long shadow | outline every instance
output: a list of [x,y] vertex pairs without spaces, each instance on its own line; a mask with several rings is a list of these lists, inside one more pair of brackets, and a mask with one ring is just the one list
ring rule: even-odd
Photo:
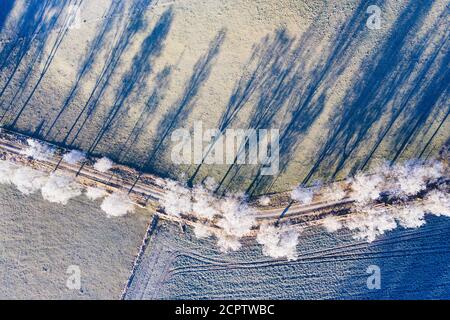
[[115,40],[112,48],[108,53],[100,73],[97,78],[93,88],[79,113],[70,126],[68,131],[62,141],[63,145],[71,146],[78,138],[85,126],[87,122],[96,110],[100,101],[109,85],[110,80],[124,53],[134,39],[137,33],[143,30],[147,25],[145,17],[146,11],[152,6],[152,0],[135,0],[131,5],[130,12],[130,16],[127,17],[126,24],[118,34]]
[[401,126],[394,135],[394,137],[396,144],[391,147],[392,150],[396,150],[392,159],[391,160],[393,163],[397,161],[402,153],[418,134],[429,118],[432,116],[435,109],[440,106],[439,102],[442,101],[442,109],[447,111],[444,120],[446,119],[450,110],[449,97],[449,93],[450,73],[448,68],[450,60],[450,55],[447,49],[443,51],[446,53],[439,67],[421,94],[420,98],[417,102],[416,106],[412,112],[407,112],[406,117],[403,121]]
[[208,48],[208,52],[199,59],[194,66],[193,74],[186,85],[183,93],[181,97],[164,117],[158,125],[157,132],[158,142],[149,155],[148,159],[144,166],[146,167],[152,164],[158,154],[161,150],[168,135],[173,131],[174,127],[180,126],[180,123],[186,119],[191,112],[198,92],[204,83],[208,78],[214,63],[220,51],[221,46],[225,38],[226,31],[220,30]]
[[48,25],[46,29],[45,25],[44,18],[51,6],[50,1],[41,2],[39,1],[32,1],[25,9],[19,20],[15,29],[18,30],[11,40],[5,43],[0,52],[0,59],[1,63],[0,67],[0,71],[3,75],[7,69],[11,70],[4,85],[2,87],[0,91],[0,97],[2,97],[7,87],[18,70],[23,59],[31,47],[34,40],[38,39],[40,43],[45,42],[47,35],[43,30],[50,29]]
[[[407,92],[400,96],[398,106],[391,117],[386,127],[382,131],[373,147],[362,163],[358,170],[364,170],[368,165],[370,161],[388,134],[390,132],[401,116],[409,111],[408,105],[417,106],[416,102],[412,99],[422,90],[420,89],[426,85],[426,81],[435,63],[438,59],[439,54],[444,50],[448,37],[444,35],[437,47],[428,59],[421,69],[419,69],[418,76],[413,79],[407,79],[410,82],[415,84],[409,88]],[[430,45],[431,35],[436,31],[432,27],[428,32],[426,38],[415,51],[416,52],[415,56],[419,57],[423,55],[425,51]],[[415,67],[419,64],[419,59],[415,59]],[[431,139],[425,148],[431,143]],[[423,153],[419,154],[421,158]]]
[[[87,152],[93,153],[104,136],[113,125],[119,113],[124,106],[125,102],[132,92],[135,86],[146,82],[152,72],[154,59],[159,56],[163,48],[165,40],[168,34],[173,18],[173,13],[172,8],[168,8],[160,17],[151,33],[145,38],[138,53],[134,57],[132,61],[131,67],[122,77],[121,84],[115,99],[114,103],[109,112],[101,128]],[[127,109],[121,111],[126,113]]]
[[[426,151],[427,151],[435,137],[442,128],[447,121],[450,114],[450,108],[448,108],[447,112],[432,135],[427,142],[420,153],[417,158],[421,159],[426,158],[423,160],[428,160],[429,157],[433,151],[433,147],[431,149],[426,156],[424,156]],[[448,139],[444,145],[448,145]],[[450,133],[447,138],[450,139]],[[445,149],[444,147],[443,150]]]
[[[11,70],[0,92],[2,114],[0,116],[0,124],[4,123],[8,115],[15,106],[15,102],[24,92],[30,84],[31,77],[35,68],[36,62],[43,58],[44,50],[51,34],[57,30],[58,26],[62,23],[63,27],[59,29],[57,39],[52,48],[52,52],[58,44],[62,33],[65,27],[63,22],[61,22],[61,17],[67,20],[68,17],[63,15],[63,11],[69,2],[65,1],[42,1],[40,2],[31,2],[25,9],[19,20],[17,27],[18,31],[14,39],[3,48],[0,55],[5,59],[0,67],[0,72],[4,73],[6,65]],[[16,89],[8,104],[4,96],[5,92],[15,77],[19,85]],[[51,62],[52,55],[51,53],[41,74],[42,77],[48,67],[47,64]],[[38,81],[29,98],[32,96],[40,81]],[[8,124],[9,127],[14,127],[15,122]],[[7,104],[5,109],[5,102]]]
[[119,162],[127,162],[126,157],[132,155],[132,150],[135,145],[139,145],[145,128],[147,127],[151,120],[151,116],[159,104],[166,94],[169,84],[169,80],[172,70],[171,66],[167,66],[156,75],[155,82],[153,85],[153,89],[140,114],[127,139],[114,154],[116,154]]
[[22,106],[19,110],[12,122],[8,124],[9,127],[14,128],[22,115],[29,105],[29,103],[46,74],[56,54],[70,27],[76,13],[75,10],[69,14],[63,14],[64,10],[68,4],[72,3],[76,7],[80,7],[83,1],[84,0],[69,0],[67,1],[60,1],[60,7],[56,16],[50,19],[55,25],[58,20],[60,16],[63,16],[62,26],[57,33],[56,39],[52,46],[49,54],[43,65],[43,70],[41,71],[35,84],[32,88],[30,92]]
[[[2,98],[3,94],[8,87],[10,83],[16,75],[16,71],[11,74],[1,92],[0,97],[2,97],[0,103],[0,108],[1,112],[0,119],[0,125],[2,125],[4,121],[7,117],[9,112],[13,109],[16,100],[22,96],[24,91],[28,86],[31,77],[33,73],[36,63],[40,60],[44,49],[45,42],[40,42],[36,44],[34,50],[35,54],[30,52],[30,49],[27,54],[31,55],[31,59],[27,61],[25,65],[22,73],[17,75],[17,81],[19,84],[18,88],[14,88],[14,92],[13,96],[9,100],[7,103],[7,98],[3,97]],[[20,64],[16,67],[18,68]]]
[[34,0],[29,3],[24,9],[23,13],[20,17],[14,29],[16,33],[11,40],[4,43],[0,52],[0,71],[2,74],[6,67],[17,66],[31,45],[32,40],[42,31],[43,25],[43,18],[48,9],[51,5],[49,0],[44,1]]
[[246,191],[248,195],[252,196],[256,193],[268,193],[279,176],[286,172],[287,165],[289,164],[294,157],[298,146],[302,140],[301,138],[315,122],[324,109],[325,105],[325,94],[321,94],[314,102],[306,107],[299,107],[293,114],[295,115],[289,123],[288,127],[282,130],[280,137],[279,160],[279,173],[273,176],[265,176],[261,175],[262,164],[259,167],[257,173]]
[[104,14],[102,15],[107,17],[103,22],[98,30],[88,49],[88,51],[76,77],[76,79],[69,93],[55,118],[51,121],[50,125],[44,136],[46,140],[51,133],[59,119],[61,118],[68,107],[70,106],[78,92],[81,84],[87,74],[91,71],[94,64],[98,59],[98,55],[104,45],[111,35],[111,33],[116,25],[116,21],[121,19],[119,14],[124,11],[124,3],[119,1],[113,1]]
[[10,13],[14,7],[15,0],[3,0],[0,4],[0,33],[1,33],[4,26]]
[[[309,36],[309,32],[305,33],[296,48],[292,48],[296,39],[289,37],[284,29],[279,29],[275,34],[272,40],[268,41],[271,37],[267,36],[263,40],[256,48],[263,48],[264,52],[257,53],[261,58],[257,68],[251,78],[253,82],[246,85],[252,89],[253,99],[256,99],[256,104],[250,112],[248,124],[248,128],[255,129],[264,129],[273,125],[274,118],[277,114],[289,100],[294,89],[297,89],[299,79],[297,69],[302,63],[298,63],[301,53],[299,49],[305,47]],[[239,156],[246,152],[248,145],[247,137],[238,148],[237,154],[233,162],[220,182],[216,193],[221,187],[225,193],[228,187],[241,172],[242,166],[237,165],[237,160]],[[228,178],[228,184],[224,186],[224,182]],[[263,68],[261,74],[259,71],[260,65]]]
[[148,157],[140,168],[141,172],[135,181],[134,186],[139,181],[143,171],[149,169],[154,163],[158,154],[164,150],[165,148],[164,144],[167,137],[168,137],[175,127],[179,126],[186,119],[192,110],[198,93],[203,84],[209,77],[211,70],[218,55],[221,47],[225,39],[226,31],[221,29],[210,44],[207,53],[200,57],[194,66],[193,73],[185,87],[182,95],[170,110],[157,125],[156,136],[159,140],[149,153]]
[[[283,79],[287,77],[287,71],[281,76],[283,60],[288,53],[293,43],[294,39],[288,36],[285,29],[278,29],[273,37],[267,35],[253,50],[250,58],[246,65],[244,74],[237,83],[230,98],[225,110],[220,119],[218,125],[219,134],[214,137],[213,140],[204,154],[202,160],[188,181],[188,185],[193,185],[194,181],[200,170],[206,158],[213,149],[219,138],[232,123],[235,118],[241,110],[248,102],[251,99],[259,96],[259,105],[271,105],[265,102],[266,97],[261,97],[265,93],[275,89],[266,88],[270,86],[276,87],[275,82],[283,82]],[[274,110],[278,110],[280,106],[275,106]],[[255,113],[260,113],[256,110]]]
[[[348,51],[351,45],[356,43],[364,21],[366,6],[365,2],[360,2],[349,19],[341,27],[336,37],[331,43],[330,47],[321,52],[312,71],[307,71],[306,64],[310,59],[318,40],[313,36],[321,26],[313,24],[292,50],[290,54],[291,58],[284,66],[283,70],[273,69],[274,76],[279,75],[279,80],[271,78],[263,89],[263,93],[250,121],[250,126],[255,126],[261,128],[271,126],[277,109],[283,104],[287,104],[287,120],[280,125],[280,173],[275,176],[261,176],[261,165],[258,169],[250,185],[247,189],[248,194],[269,190],[278,178],[285,170],[301,140],[302,135],[308,130],[323,110],[326,93],[323,89],[325,82],[330,88],[350,58]],[[219,185],[217,192],[225,193],[232,181],[236,178],[239,171],[238,167],[225,186],[225,181],[232,171],[234,164],[228,170]]]
[[410,1],[395,22],[388,37],[374,55],[369,57],[364,63],[365,67],[360,76],[347,93],[342,103],[342,109],[337,110],[330,124],[331,127],[329,137],[319,152],[316,162],[303,180],[303,184],[308,183],[315,173],[324,165],[326,171],[335,169],[331,177],[333,180],[343,168],[350,156],[361,146],[370,130],[388,110],[388,103],[395,95],[397,91],[406,81],[412,71],[411,67],[408,63],[402,64],[405,58],[405,54],[399,54],[409,43],[410,38],[415,35],[415,29],[419,27],[423,19],[431,9],[432,1]]

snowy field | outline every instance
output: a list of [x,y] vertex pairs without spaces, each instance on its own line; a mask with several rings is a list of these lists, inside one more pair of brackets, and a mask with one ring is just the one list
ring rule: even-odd
[[[210,240],[197,240],[191,232],[182,233],[177,225],[162,224],[158,227],[147,250],[144,258],[126,295],[126,299],[439,299],[447,299],[450,295],[450,218],[443,217],[439,218],[431,217],[426,225],[418,229],[410,230],[400,229],[390,232],[371,243],[354,240],[346,230],[331,235],[320,228],[312,228],[304,231],[300,237],[298,247],[299,257],[297,261],[276,260],[264,257],[254,239],[249,239],[241,251],[228,254],[218,253],[217,246]],[[381,277],[381,289],[368,290],[367,280],[370,275],[367,270],[370,265],[379,266]]]
[[[100,204],[81,196],[70,200],[67,206],[46,202],[39,193],[28,196],[23,195],[13,187],[0,185],[0,299],[119,299],[127,280],[150,218],[144,211],[118,218],[108,218],[100,208]],[[66,273],[70,266],[78,266],[81,272],[81,290],[71,290],[65,285],[73,271]]]

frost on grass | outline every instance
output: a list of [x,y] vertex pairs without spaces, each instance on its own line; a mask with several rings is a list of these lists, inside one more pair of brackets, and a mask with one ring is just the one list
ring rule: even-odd
[[286,225],[281,226],[277,227],[267,223],[261,225],[258,233],[256,239],[257,242],[262,245],[262,251],[264,255],[274,258],[286,258],[289,260],[296,260],[298,257],[296,246],[297,248],[299,234],[298,231]]
[[97,171],[102,172],[106,172],[112,168],[114,164],[114,162],[108,158],[107,157],[103,157],[96,161],[96,162],[94,165],[94,167]]
[[332,233],[337,231],[342,228],[343,225],[342,224],[338,219],[336,216],[332,216],[330,215],[323,219],[322,224],[323,222],[323,226],[327,232]]
[[311,203],[313,199],[314,195],[314,190],[311,188],[307,188],[300,185],[291,192],[291,198],[294,200],[299,202],[300,204],[307,205]]
[[134,205],[129,197],[126,193],[119,192],[115,192],[110,195],[106,197],[103,201],[101,205],[101,209],[106,213],[108,217],[118,217],[126,215],[125,214],[134,212]]
[[72,150],[68,153],[64,154],[63,159],[64,162],[68,163],[73,165],[81,162],[85,160],[86,158],[86,153],[81,151],[76,150]]
[[94,200],[104,197],[109,194],[106,191],[106,190],[100,188],[88,186],[86,189],[85,194],[89,199]]
[[27,139],[28,147],[21,151],[21,153],[27,156],[37,160],[47,160],[52,157],[55,151],[56,150],[52,147],[32,139]]

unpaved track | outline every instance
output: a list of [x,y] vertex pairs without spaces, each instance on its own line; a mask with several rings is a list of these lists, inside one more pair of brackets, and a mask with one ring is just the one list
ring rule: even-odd
[[[163,209],[159,207],[159,200],[163,197],[165,190],[165,181],[149,174],[143,174],[135,185],[134,182],[139,173],[131,168],[120,165],[115,165],[112,173],[103,173],[94,169],[91,162],[80,169],[80,165],[73,165],[66,163],[61,160],[63,153],[67,151],[54,146],[57,151],[46,160],[29,159],[23,155],[23,150],[28,147],[26,141],[29,137],[4,130],[0,135],[0,157],[18,163],[49,172],[56,170],[74,176],[77,182],[85,186],[96,186],[104,188],[111,192],[119,190],[129,192],[130,197],[138,206],[155,211],[160,218],[177,223],[192,225],[196,223],[189,217],[176,217],[165,213]],[[269,220],[277,221],[282,213],[284,218],[297,222],[306,222],[310,224],[324,215],[332,212],[337,213],[345,212],[353,202],[349,198],[344,200],[331,203],[324,201],[313,203],[309,205],[301,205],[293,203],[277,207],[265,208],[258,208],[255,214],[257,221]],[[249,236],[254,235],[252,230]]]
[[[4,131],[0,135],[0,156],[5,159],[31,166],[48,172],[57,169],[75,177],[78,182],[86,186],[100,186],[110,191],[127,191],[134,202],[141,207],[149,207],[153,210],[157,210],[157,214],[163,219],[171,221],[191,225],[195,222],[188,217],[176,217],[166,214],[163,209],[159,207],[159,200],[165,195],[165,180],[149,174],[141,174],[131,168],[121,165],[114,165],[112,172],[104,173],[95,170],[92,165],[93,161],[89,159],[87,165],[82,166],[69,164],[61,161],[63,153],[67,151],[56,147],[57,152],[51,157],[46,160],[32,160],[23,155],[23,150],[28,147],[26,141],[28,137],[15,133]],[[323,200],[319,200],[307,205],[301,205],[292,201],[273,207],[256,206],[255,218],[259,221],[285,219],[295,223],[304,223],[313,224],[326,214],[346,214],[351,208],[354,200],[347,197],[338,201],[329,201]],[[138,182],[134,184],[137,176],[141,176]]]

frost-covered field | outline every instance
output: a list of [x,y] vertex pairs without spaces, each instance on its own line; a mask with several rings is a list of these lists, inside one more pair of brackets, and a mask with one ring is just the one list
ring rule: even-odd
[[[298,247],[299,256],[297,261],[276,260],[264,257],[254,239],[249,239],[241,251],[228,254],[220,253],[213,241],[197,240],[191,232],[182,233],[177,225],[161,224],[153,236],[144,258],[126,295],[127,299],[343,299],[447,299],[450,295],[450,271],[448,265],[450,258],[450,218],[429,217],[426,225],[418,229],[410,230],[400,229],[390,232],[371,243],[354,240],[348,231],[342,230],[332,235],[319,228],[306,229],[300,237]],[[367,280],[370,275],[367,270],[370,265],[379,266],[381,274],[381,289],[368,290]]]
[[[127,280],[150,218],[148,214],[141,211],[124,217],[108,218],[100,208],[101,201],[95,202],[82,195],[69,201],[68,205],[57,204],[44,201],[40,193],[24,196],[14,187],[0,184],[0,299],[118,299]],[[71,290],[65,285],[72,273],[66,273],[67,269],[72,265],[79,266],[81,273],[81,290]]]
[[[338,0],[0,0],[0,127],[80,151],[64,161],[79,161],[81,155],[106,156],[116,162],[179,181],[179,189],[174,182],[172,196],[160,202],[166,211],[188,211],[191,189],[184,191],[186,181],[195,187],[211,176],[218,183],[216,196],[245,190],[249,196],[295,189],[291,196],[298,201],[312,200],[312,194],[301,191],[319,181],[334,181],[356,175],[355,185],[369,185],[357,172],[383,171],[385,161],[398,166],[405,160],[432,160],[450,140],[448,0]],[[298,239],[297,261],[276,260],[262,255],[262,248],[254,239],[246,240],[240,252],[221,253],[214,239],[198,240],[189,229],[185,234],[178,226],[164,222],[157,227],[126,297],[132,298],[449,298],[450,218],[427,216],[428,224],[417,229],[389,231],[370,244],[356,239],[346,228],[330,234],[319,228],[305,230]],[[33,195],[25,196],[9,185],[0,185],[0,298],[119,298],[150,219],[148,212],[127,214],[132,205],[117,206],[128,198],[108,197],[104,202],[87,200],[79,188],[60,198],[60,184],[68,184],[51,175],[44,177]],[[260,165],[177,165],[171,160],[172,134],[178,128],[192,129],[200,120],[206,129],[280,129],[280,171],[271,176],[259,175]],[[225,207],[222,228],[237,229],[240,238],[252,225],[251,219],[237,220],[234,213],[247,211],[232,201]],[[382,289],[373,291],[366,289],[367,266],[378,265],[382,273]],[[82,273],[82,291],[67,290],[67,266],[78,265]],[[8,168],[0,179],[26,189],[20,181],[36,180],[25,171],[10,177]],[[381,25],[377,30],[367,26],[369,4],[380,7]],[[423,190],[404,177],[414,177],[407,169],[400,177],[412,196]],[[424,211],[403,211],[417,214],[404,219],[403,224],[421,225]],[[195,203],[199,212],[209,201],[217,206],[221,203],[208,195]],[[260,242],[270,244],[273,231],[268,225]],[[368,214],[358,223],[374,227],[373,215]],[[381,233],[393,229],[391,218],[387,227],[381,215]],[[112,163],[105,161],[95,164],[99,171],[107,170]],[[102,197],[101,191],[87,190],[90,197]],[[214,213],[208,205],[202,214],[212,217]],[[361,198],[376,199],[372,195],[363,192]],[[335,223],[328,221],[329,229],[338,229]],[[208,233],[200,227],[196,235]]]

